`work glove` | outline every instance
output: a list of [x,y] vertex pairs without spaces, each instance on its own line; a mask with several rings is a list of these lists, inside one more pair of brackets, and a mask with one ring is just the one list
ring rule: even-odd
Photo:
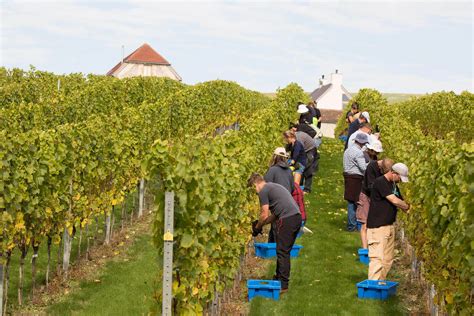
[[256,220],[252,222],[252,236],[255,237],[259,235],[260,234],[262,234],[262,228],[257,229],[256,227],[258,222],[258,220]]

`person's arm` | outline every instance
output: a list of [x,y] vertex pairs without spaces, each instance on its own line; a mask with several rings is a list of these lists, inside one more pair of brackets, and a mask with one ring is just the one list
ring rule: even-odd
[[[365,159],[364,155],[363,154],[361,155],[357,155],[359,156],[355,157],[356,163],[356,165],[360,171],[362,175],[364,174],[368,164]],[[356,146],[355,144],[354,146]]]
[[397,207],[405,211],[408,211],[410,207],[410,205],[404,201],[393,194],[389,194],[391,195],[386,196],[387,200]]
[[256,228],[259,229],[265,225],[274,221],[275,220],[275,216],[270,212],[268,203],[266,204],[261,206],[261,210],[258,223],[257,222]]

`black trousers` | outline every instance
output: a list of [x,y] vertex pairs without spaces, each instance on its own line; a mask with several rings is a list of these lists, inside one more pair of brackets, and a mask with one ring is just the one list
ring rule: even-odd
[[302,178],[302,183],[304,186],[304,191],[307,192],[311,192],[314,172],[315,173],[319,168],[319,159],[320,157],[318,151],[317,153],[317,148],[314,148],[306,153],[307,157],[307,165],[303,173]]
[[268,237],[268,243],[276,243],[276,222],[272,222]]
[[278,219],[276,222],[277,226],[276,243],[277,260],[276,273],[275,278],[281,281],[281,288],[286,289],[288,288],[290,273],[291,264],[290,261],[290,252],[295,242],[296,238],[301,226],[302,219],[301,214],[297,214],[283,219]]

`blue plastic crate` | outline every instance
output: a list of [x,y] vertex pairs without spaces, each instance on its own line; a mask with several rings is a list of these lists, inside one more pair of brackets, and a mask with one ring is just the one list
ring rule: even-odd
[[[276,257],[276,243],[256,243],[254,244],[255,248],[255,253],[257,257],[266,258],[272,258]],[[298,257],[299,253],[299,252],[303,247],[303,246],[295,244],[290,252],[290,256],[294,258],[294,257]]]
[[370,261],[368,254],[368,249],[366,248],[360,248],[359,250],[358,248],[358,253],[360,262],[365,264],[368,265]]
[[366,280],[361,282],[357,283],[358,295],[359,298],[370,299],[386,300],[391,296],[395,295],[398,284],[398,282],[390,281]]
[[253,297],[259,296],[273,299],[274,300],[279,300],[280,293],[281,287],[281,282],[276,280],[247,280],[248,296],[249,302]]

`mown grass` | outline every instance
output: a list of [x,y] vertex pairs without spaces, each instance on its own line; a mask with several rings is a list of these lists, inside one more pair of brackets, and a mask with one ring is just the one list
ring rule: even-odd
[[[366,300],[357,299],[356,283],[367,279],[367,267],[358,261],[357,251],[360,246],[360,241],[358,233],[350,233],[345,231],[346,219],[346,204],[343,198],[342,158],[342,144],[337,140],[325,138],[321,152],[320,169],[315,181],[313,193],[305,197],[309,202],[307,209],[309,219],[307,226],[314,231],[314,235],[305,235],[296,242],[304,246],[298,259],[292,260],[292,265],[289,291],[278,301],[256,298],[252,300],[251,305],[250,315],[398,315],[407,313],[397,296],[386,301]],[[266,277],[271,279],[275,266],[271,265]],[[391,273],[390,278],[397,280],[398,276]]]
[[[17,248],[12,253],[9,271],[8,306],[7,311],[11,311],[19,308],[18,299],[20,257],[21,253]],[[103,243],[105,236],[105,217],[99,216],[97,222],[92,221],[89,226],[87,233],[84,227],[83,231],[82,240],[80,244],[81,256],[84,256],[87,249],[87,239],[89,237],[90,247]],[[36,265],[36,285],[38,290],[46,284],[46,274],[48,257],[47,250],[47,238],[45,238],[40,245]],[[31,246],[25,258],[23,284],[23,304],[29,304],[31,301],[32,279],[32,267],[31,262],[33,251]],[[53,242],[51,246],[50,280],[56,276],[56,271],[58,264],[58,248],[61,247],[59,264],[62,264],[62,244],[56,244]],[[74,265],[77,260],[79,252],[79,236],[80,232],[77,230],[72,242],[70,264]],[[125,220],[129,220],[131,210],[136,208],[134,197],[137,193],[133,192],[127,196],[125,207],[127,211],[127,217]],[[115,220],[114,229],[120,229],[121,221],[121,207],[116,207],[114,213]],[[94,235],[96,238],[94,242]]]
[[63,298],[65,299],[47,308],[47,315],[147,315],[151,312],[156,314],[156,302],[153,297],[154,291],[156,287],[155,283],[158,269],[158,253],[152,242],[151,232],[137,236],[132,246],[128,248],[126,257],[109,262],[103,267],[96,280],[81,282],[78,289]]

